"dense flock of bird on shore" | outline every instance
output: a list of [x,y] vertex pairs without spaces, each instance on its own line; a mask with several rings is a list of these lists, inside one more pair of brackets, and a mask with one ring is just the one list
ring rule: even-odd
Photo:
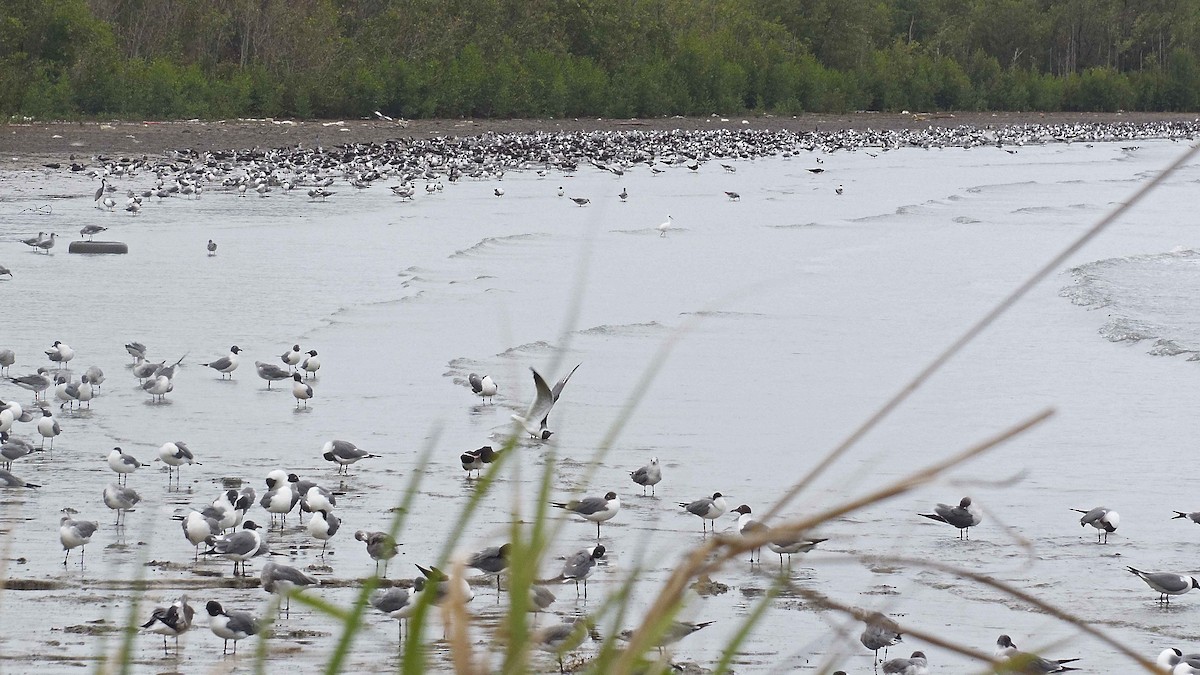
[[[1023,125],[992,129],[934,127],[910,131],[839,131],[802,133],[750,130],[697,132],[663,131],[503,134],[389,141],[320,148],[202,152],[181,149],[165,159],[96,157],[91,164],[75,162],[65,169],[101,179],[93,196],[97,210],[122,209],[135,217],[149,201],[176,197],[199,198],[207,191],[259,199],[300,189],[316,202],[336,197],[335,182],[343,189],[367,189],[380,182],[397,182],[389,188],[403,202],[443,192],[445,181],[502,180],[505,171],[573,172],[583,163],[619,177],[627,171],[699,170],[707,162],[717,162],[725,173],[736,174],[734,160],[770,156],[814,156],[813,176],[824,172],[819,155],[844,151],[883,152],[898,148],[998,147],[1009,152],[1029,144],[1107,141],[1147,138],[1192,139],[1200,124],[1164,123],[1130,125]],[[210,504],[178,516],[184,538],[193,548],[193,560],[216,555],[233,562],[233,576],[248,576],[247,561],[272,554],[268,535],[292,513],[301,514],[303,530],[321,546],[319,558],[342,529],[335,490],[281,469],[266,473],[264,494],[251,487],[221,491]],[[35,490],[40,486],[11,474],[13,463],[40,452],[53,452],[55,439],[66,431],[53,411],[88,406],[100,395],[106,375],[94,365],[78,375],[70,367],[76,351],[57,340],[45,352],[47,363],[28,374],[12,376],[16,354],[0,348],[0,369],[11,384],[33,393],[33,405],[22,405],[6,394],[0,404],[0,487]],[[598,544],[565,554],[560,574],[532,586],[528,603],[530,611],[543,612],[558,600],[550,585],[573,582],[580,601],[587,602],[587,582],[608,550],[601,542],[602,524],[619,515],[622,502],[616,490],[600,495],[551,502],[552,507],[596,525]],[[781,559],[806,553],[827,540],[799,534],[774,532],[744,504],[731,509],[720,491],[676,506],[700,519],[705,534],[725,515],[736,518],[736,534],[760,540]],[[453,598],[468,602],[476,595],[468,581],[431,566],[418,566],[420,574],[409,585],[378,588],[369,599],[372,607],[403,625],[426,596],[436,605]],[[255,374],[267,384],[289,380],[296,407],[308,407],[321,363],[318,352],[296,344],[271,360],[254,362]],[[893,675],[928,674],[928,656],[920,650],[905,658],[887,659],[887,649],[901,641],[902,632],[893,620],[878,612],[869,614],[859,642],[876,656],[875,669]],[[533,370],[533,398],[525,414],[512,415],[515,426],[536,443],[550,438],[549,415],[579,365],[552,385]],[[128,479],[147,464],[116,446],[104,460],[117,477],[98,496],[115,514],[115,528],[143,499]],[[265,617],[225,607],[215,599],[203,605],[209,629],[224,642],[223,654],[266,627]],[[174,393],[174,375],[183,360],[151,360],[144,344],[128,343],[132,374],[154,402]],[[290,595],[320,586],[320,580],[302,569],[271,561],[262,565],[258,580],[263,590],[281,598],[283,612],[290,613]],[[578,648],[592,629],[584,615],[535,630],[532,644],[556,656],[563,671],[563,655]],[[1051,673],[1075,670],[1076,658],[1053,660],[1019,651],[1008,634],[998,637],[994,655],[1014,672]],[[168,606],[156,608],[141,628],[175,641],[194,625],[195,610],[185,594]],[[66,566],[74,549],[84,565],[83,551],[101,525],[66,508],[58,529]],[[383,579],[401,544],[389,532],[363,528],[352,534],[376,564],[375,574]],[[983,516],[968,496],[955,505],[938,504],[923,517],[955,527],[964,541]],[[1195,578],[1172,572],[1148,572],[1128,567],[1166,603],[1200,585]],[[345,440],[330,440],[319,452],[340,476],[357,462],[380,457]],[[463,566],[499,581],[508,566],[509,544],[480,549],[465,560]],[[164,443],[157,453],[171,481],[198,459],[183,440]],[[1167,648],[1156,660],[1161,670],[1176,675],[1200,674],[1200,655]],[[1080,526],[1096,528],[1098,544],[1104,545],[1121,522],[1115,510],[1081,509]],[[234,344],[227,354],[201,364],[222,379],[233,379],[244,351]],[[485,446],[462,453],[461,463],[468,476],[484,471],[501,452]],[[663,476],[657,457],[629,474],[632,483],[653,495]],[[676,621],[660,640],[660,648],[681,640],[713,623]],[[472,373],[467,380],[473,394],[489,402],[500,388],[491,376]],[[59,235],[42,232],[23,240],[34,252],[50,254]],[[37,445],[17,435],[25,424],[41,439]],[[140,181],[152,175],[149,186],[118,188],[117,181]],[[266,528],[248,517],[256,506],[266,512]],[[108,228],[88,224],[79,235],[90,238]],[[655,229],[665,238],[673,223],[670,216]],[[571,196],[572,203],[585,208],[593,197]],[[626,202],[631,196],[624,187],[611,197]],[[1175,515],[1200,524],[1200,512]],[[761,551],[751,551],[751,565],[761,563]],[[738,202],[742,194],[729,189],[724,196]],[[216,255],[218,245],[209,239],[206,253]],[[507,194],[502,186],[494,188],[497,199]]]

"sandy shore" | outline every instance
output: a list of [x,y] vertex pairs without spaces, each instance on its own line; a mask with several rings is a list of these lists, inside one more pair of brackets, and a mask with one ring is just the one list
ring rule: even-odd
[[463,136],[491,132],[578,131],[633,129],[673,129],[696,130],[753,128],[799,131],[850,129],[919,129],[931,126],[954,127],[965,125],[991,127],[1020,124],[1105,123],[1137,123],[1159,121],[1195,121],[1196,114],[1142,113],[930,113],[908,114],[855,113],[834,115],[812,114],[784,117],[762,116],[632,119],[417,120],[397,123],[378,119],[317,121],[274,120],[54,122],[10,123],[0,127],[0,167],[18,169],[53,162],[70,163],[72,155],[84,161],[96,155],[121,156],[155,156],[176,149],[210,150],[330,145],[361,142],[378,142],[400,137]]

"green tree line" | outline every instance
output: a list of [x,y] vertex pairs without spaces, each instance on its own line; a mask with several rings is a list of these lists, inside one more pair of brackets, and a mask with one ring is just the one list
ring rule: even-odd
[[1194,110],[1200,107],[1200,3],[1187,0],[204,0],[0,0],[0,113],[45,118],[116,116],[155,118],[257,116],[339,117],[368,115],[377,110],[398,117],[645,116],[763,111],[778,113],[861,110]]

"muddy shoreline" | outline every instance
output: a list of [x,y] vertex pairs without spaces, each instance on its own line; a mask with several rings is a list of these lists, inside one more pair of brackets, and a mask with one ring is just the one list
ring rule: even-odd
[[69,163],[73,155],[82,162],[96,155],[121,156],[155,156],[178,149],[211,150],[327,146],[410,137],[416,138],[544,131],[671,130],[759,129],[793,131],[822,131],[879,129],[900,130],[969,126],[989,128],[1029,124],[1103,124],[1196,121],[1195,113],[964,113],[881,113],[817,114],[782,116],[677,117],[642,119],[508,119],[390,121],[381,119],[339,120],[98,121],[80,122],[11,122],[0,128],[0,168],[29,168],[52,162]]

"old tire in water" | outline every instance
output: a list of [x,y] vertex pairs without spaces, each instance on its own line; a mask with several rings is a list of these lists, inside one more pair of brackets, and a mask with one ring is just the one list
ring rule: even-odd
[[68,249],[69,253],[90,254],[124,254],[128,253],[128,246],[124,242],[110,241],[86,241],[80,240],[71,242]]

